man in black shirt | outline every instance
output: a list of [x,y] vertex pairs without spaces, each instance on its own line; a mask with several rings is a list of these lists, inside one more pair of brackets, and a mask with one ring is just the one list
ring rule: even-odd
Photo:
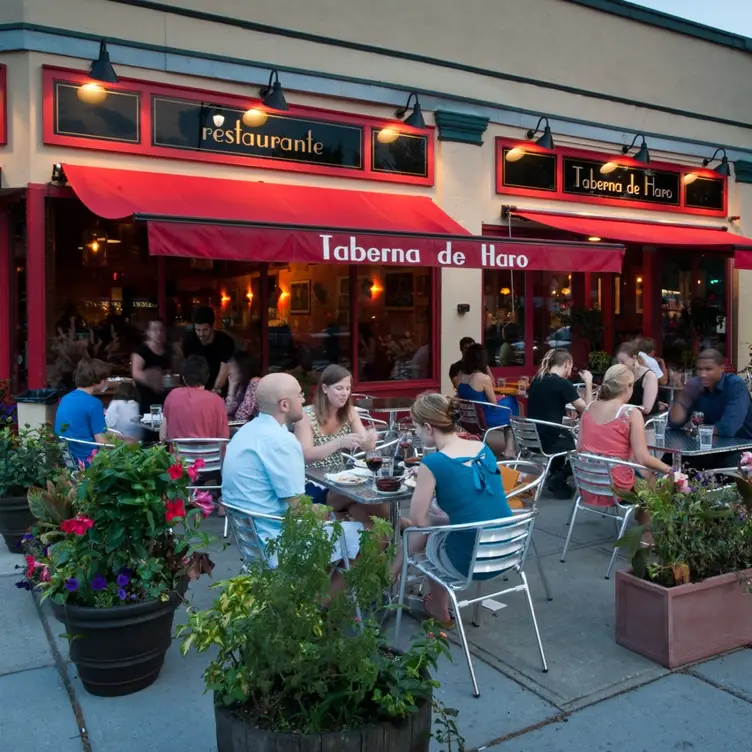
[[[449,367],[449,376],[452,383],[456,388],[456,380],[462,369],[463,358],[455,362]],[[460,339],[459,348],[463,357],[468,348],[475,343],[474,339],[471,337],[464,337]]]
[[207,306],[196,309],[193,318],[194,330],[185,336],[182,346],[183,354],[186,359],[192,355],[196,355],[205,358],[209,365],[209,376],[205,388],[218,394],[222,394],[227,384],[228,378],[228,363],[234,352],[235,346],[233,339],[226,333],[214,330],[215,316],[213,310]]

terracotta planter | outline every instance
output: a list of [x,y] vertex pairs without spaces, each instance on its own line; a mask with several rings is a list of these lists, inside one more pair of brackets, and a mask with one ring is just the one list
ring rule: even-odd
[[0,498],[0,533],[3,537],[6,544],[12,553],[22,554],[21,539],[31,525],[35,524],[36,520],[29,509],[26,496]]
[[426,701],[419,708],[416,714],[395,723],[386,722],[356,730],[335,733],[303,735],[261,730],[250,726],[226,708],[215,706],[215,716],[218,752],[259,752],[263,749],[278,752],[319,752],[323,750],[335,752],[423,752],[429,751],[431,727],[431,703]]
[[752,568],[739,573],[731,573],[713,577],[699,583],[668,588],[638,578],[628,572],[616,571],[616,642],[668,668],[675,668],[747,645],[752,644],[752,593],[747,593],[743,577],[752,575]]

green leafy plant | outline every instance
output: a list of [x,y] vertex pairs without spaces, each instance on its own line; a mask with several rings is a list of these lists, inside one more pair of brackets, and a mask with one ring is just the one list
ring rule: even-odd
[[27,426],[17,430],[10,421],[7,420],[0,430],[0,497],[15,496],[24,496],[31,486],[43,486],[55,475],[62,463],[62,455],[57,439],[48,425],[32,429]]
[[89,466],[82,470],[76,487],[67,473],[59,473],[44,486],[31,488],[28,495],[30,508],[38,522],[24,540],[26,555],[26,577],[18,587],[35,588],[58,603],[100,607],[157,599],[166,600],[186,576],[197,577],[214,566],[198,548],[210,545],[212,539],[199,531],[200,517],[209,512],[205,500],[192,501],[187,487],[198,469],[195,465],[188,468],[161,446],[148,447],[120,442],[112,449],[93,453]]
[[589,353],[588,358],[588,363],[591,371],[598,373],[604,373],[610,367],[612,359],[611,355],[608,352],[600,350],[594,350]]
[[668,587],[700,581],[713,576],[752,568],[752,510],[738,489],[719,486],[712,476],[697,475],[690,480],[682,474],[676,473],[657,480],[653,486],[645,481],[636,481],[634,492],[618,492],[623,498],[639,505],[638,518],[645,521],[628,531],[615,545],[628,547],[634,575]]
[[[251,725],[283,732],[316,733],[353,729],[379,721],[403,719],[416,712],[421,704],[429,701],[437,683],[430,675],[441,655],[449,655],[445,634],[428,624],[404,654],[391,649],[379,627],[383,609],[383,593],[391,584],[389,566],[393,551],[382,544],[393,537],[389,524],[377,519],[371,531],[362,531],[359,557],[344,574],[346,586],[330,599],[330,562],[341,526],[334,522],[335,536],[329,536],[308,499],[303,497],[288,511],[279,537],[268,543],[269,552],[279,558],[276,569],[257,564],[246,573],[214,586],[221,591],[211,607],[203,612],[190,608],[188,624],[178,628],[182,652],[218,650],[204,674],[207,691],[214,691],[217,702]],[[463,748],[451,711],[438,706],[442,722],[440,741]],[[362,621],[356,615],[355,600],[363,606]]]

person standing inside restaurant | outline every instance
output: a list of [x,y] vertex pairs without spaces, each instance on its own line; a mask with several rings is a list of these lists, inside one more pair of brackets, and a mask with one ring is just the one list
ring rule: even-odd
[[[106,443],[106,424],[103,403],[94,395],[101,394],[105,387],[110,373],[110,367],[99,359],[84,359],[79,362],[74,373],[75,389],[62,398],[57,408],[54,426],[55,434],[62,437],[89,442]],[[91,453],[93,447],[72,443],[68,445],[74,459],[84,463]]]
[[162,405],[164,401],[164,376],[171,371],[171,359],[166,347],[166,331],[164,323],[161,319],[152,319],[147,324],[145,340],[131,356],[131,375],[137,386],[139,408],[142,415],[149,413],[151,405]]
[[208,391],[204,388],[209,376],[209,366],[204,357],[193,355],[186,359],[182,375],[185,386],[174,389],[170,392],[165,400],[163,411],[163,417],[160,429],[160,440],[169,442],[176,439],[195,438],[229,438],[229,427],[225,403],[218,395]]
[[633,389],[629,404],[639,407],[645,416],[652,415],[658,412],[658,378],[654,372],[640,362],[640,353],[636,345],[628,342],[621,345],[617,352],[616,358],[618,363],[626,366],[633,372],[634,378]]
[[214,329],[215,315],[211,307],[204,306],[196,309],[193,316],[193,332],[188,333],[183,341],[183,354],[187,358],[193,355],[202,357],[208,362],[209,372],[205,388],[218,394],[225,394],[229,372],[229,362],[235,350],[235,345],[233,340],[228,334]]
[[[569,404],[581,414],[592,400],[592,375],[587,371],[579,371],[585,385],[584,399],[580,395],[569,379],[572,373],[573,361],[571,353],[565,349],[551,349],[544,356],[539,369],[528,390],[527,418],[558,424],[562,424]],[[551,426],[537,426],[543,451],[550,455],[574,450],[574,441],[571,432],[562,426],[561,430]],[[572,492],[567,481],[572,472],[565,455],[552,460],[546,487],[557,498],[571,498]]]
[[[669,423],[671,428],[680,428],[688,422],[694,412],[702,412],[704,424],[714,425],[714,432],[718,437],[752,440],[752,400],[746,384],[743,379],[734,373],[724,373],[724,357],[717,349],[706,349],[699,353],[696,362],[696,376],[689,380],[682,390],[678,391],[676,399],[670,408]],[[738,463],[740,452],[709,455],[693,458],[690,464],[699,469],[703,467],[729,467]]]

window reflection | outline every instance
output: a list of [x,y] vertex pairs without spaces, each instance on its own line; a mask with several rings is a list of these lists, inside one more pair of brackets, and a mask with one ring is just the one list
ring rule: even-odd
[[485,270],[483,277],[485,322],[484,335],[484,342],[488,355],[488,361],[490,366],[517,366],[525,364],[525,344],[524,340],[525,318],[524,273],[509,270]]
[[534,304],[535,308],[534,323],[534,363],[539,364],[547,350],[554,348],[571,349],[572,341],[570,322],[572,303],[572,274],[552,272],[536,272],[534,276]]

